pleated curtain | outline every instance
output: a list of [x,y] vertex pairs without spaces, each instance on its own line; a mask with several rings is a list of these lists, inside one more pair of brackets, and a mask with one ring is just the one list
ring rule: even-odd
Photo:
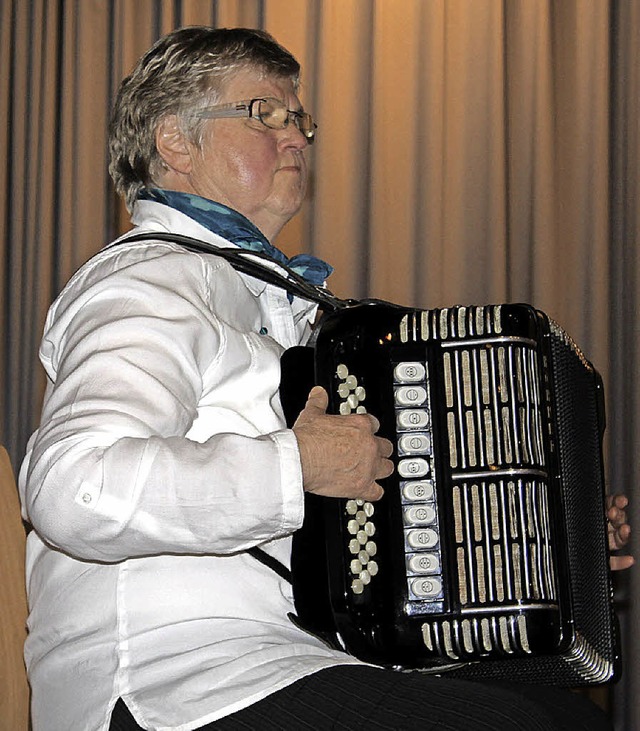
[[[640,532],[639,406],[640,206],[640,6],[638,0],[9,0],[0,0],[0,435],[17,469],[28,437],[37,424],[45,379],[36,357],[47,307],[76,267],[129,225],[126,211],[114,195],[107,172],[106,133],[110,103],[120,80],[156,38],[178,26],[197,24],[266,28],[303,63],[302,101],[318,121],[317,143],[308,151],[313,177],[303,209],[276,241],[287,253],[312,252],[336,266],[329,285],[339,296],[374,296],[417,307],[527,301],[549,314],[575,339],[604,376],[607,398],[607,476],[611,489],[631,495],[636,528]],[[623,628],[625,669],[622,681],[603,696],[620,731],[640,729],[639,639],[630,629],[640,621],[640,582],[634,569],[615,581]]]

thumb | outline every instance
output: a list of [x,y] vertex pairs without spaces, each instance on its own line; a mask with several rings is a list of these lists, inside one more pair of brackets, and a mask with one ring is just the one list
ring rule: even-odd
[[320,386],[314,386],[310,392],[305,406],[305,410],[315,411],[319,414],[325,414],[328,407],[328,395],[325,389]]

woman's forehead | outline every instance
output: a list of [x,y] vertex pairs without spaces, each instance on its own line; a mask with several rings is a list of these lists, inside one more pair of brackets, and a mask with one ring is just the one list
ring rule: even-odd
[[228,78],[221,91],[220,102],[246,100],[262,96],[269,96],[287,101],[291,99],[298,99],[293,81],[289,78],[267,73],[262,70],[250,67],[245,67],[240,69]]

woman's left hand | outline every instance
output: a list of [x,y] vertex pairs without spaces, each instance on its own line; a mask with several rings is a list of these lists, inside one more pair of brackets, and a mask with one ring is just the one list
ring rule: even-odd
[[[609,549],[612,551],[617,551],[625,547],[629,540],[631,528],[627,521],[626,508],[628,505],[628,498],[623,494],[615,494],[606,497],[606,514],[608,522],[608,531]],[[626,569],[634,564],[634,557],[629,555],[618,555],[610,557],[610,562],[611,570],[615,571]]]

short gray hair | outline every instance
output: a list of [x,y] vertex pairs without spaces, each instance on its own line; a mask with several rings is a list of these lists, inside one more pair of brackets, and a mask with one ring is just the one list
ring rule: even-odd
[[193,143],[199,144],[203,120],[193,117],[193,112],[217,102],[226,81],[238,71],[245,68],[254,68],[272,76],[289,78],[297,91],[299,83],[300,66],[292,54],[276,42],[273,37],[264,31],[242,28],[218,29],[195,26],[178,29],[159,39],[140,60],[131,74],[122,81],[114,104],[109,132],[110,173],[118,193],[124,197],[130,211],[140,189],[154,183],[163,163],[156,148],[155,137],[157,126],[166,115],[177,114],[183,131]]

